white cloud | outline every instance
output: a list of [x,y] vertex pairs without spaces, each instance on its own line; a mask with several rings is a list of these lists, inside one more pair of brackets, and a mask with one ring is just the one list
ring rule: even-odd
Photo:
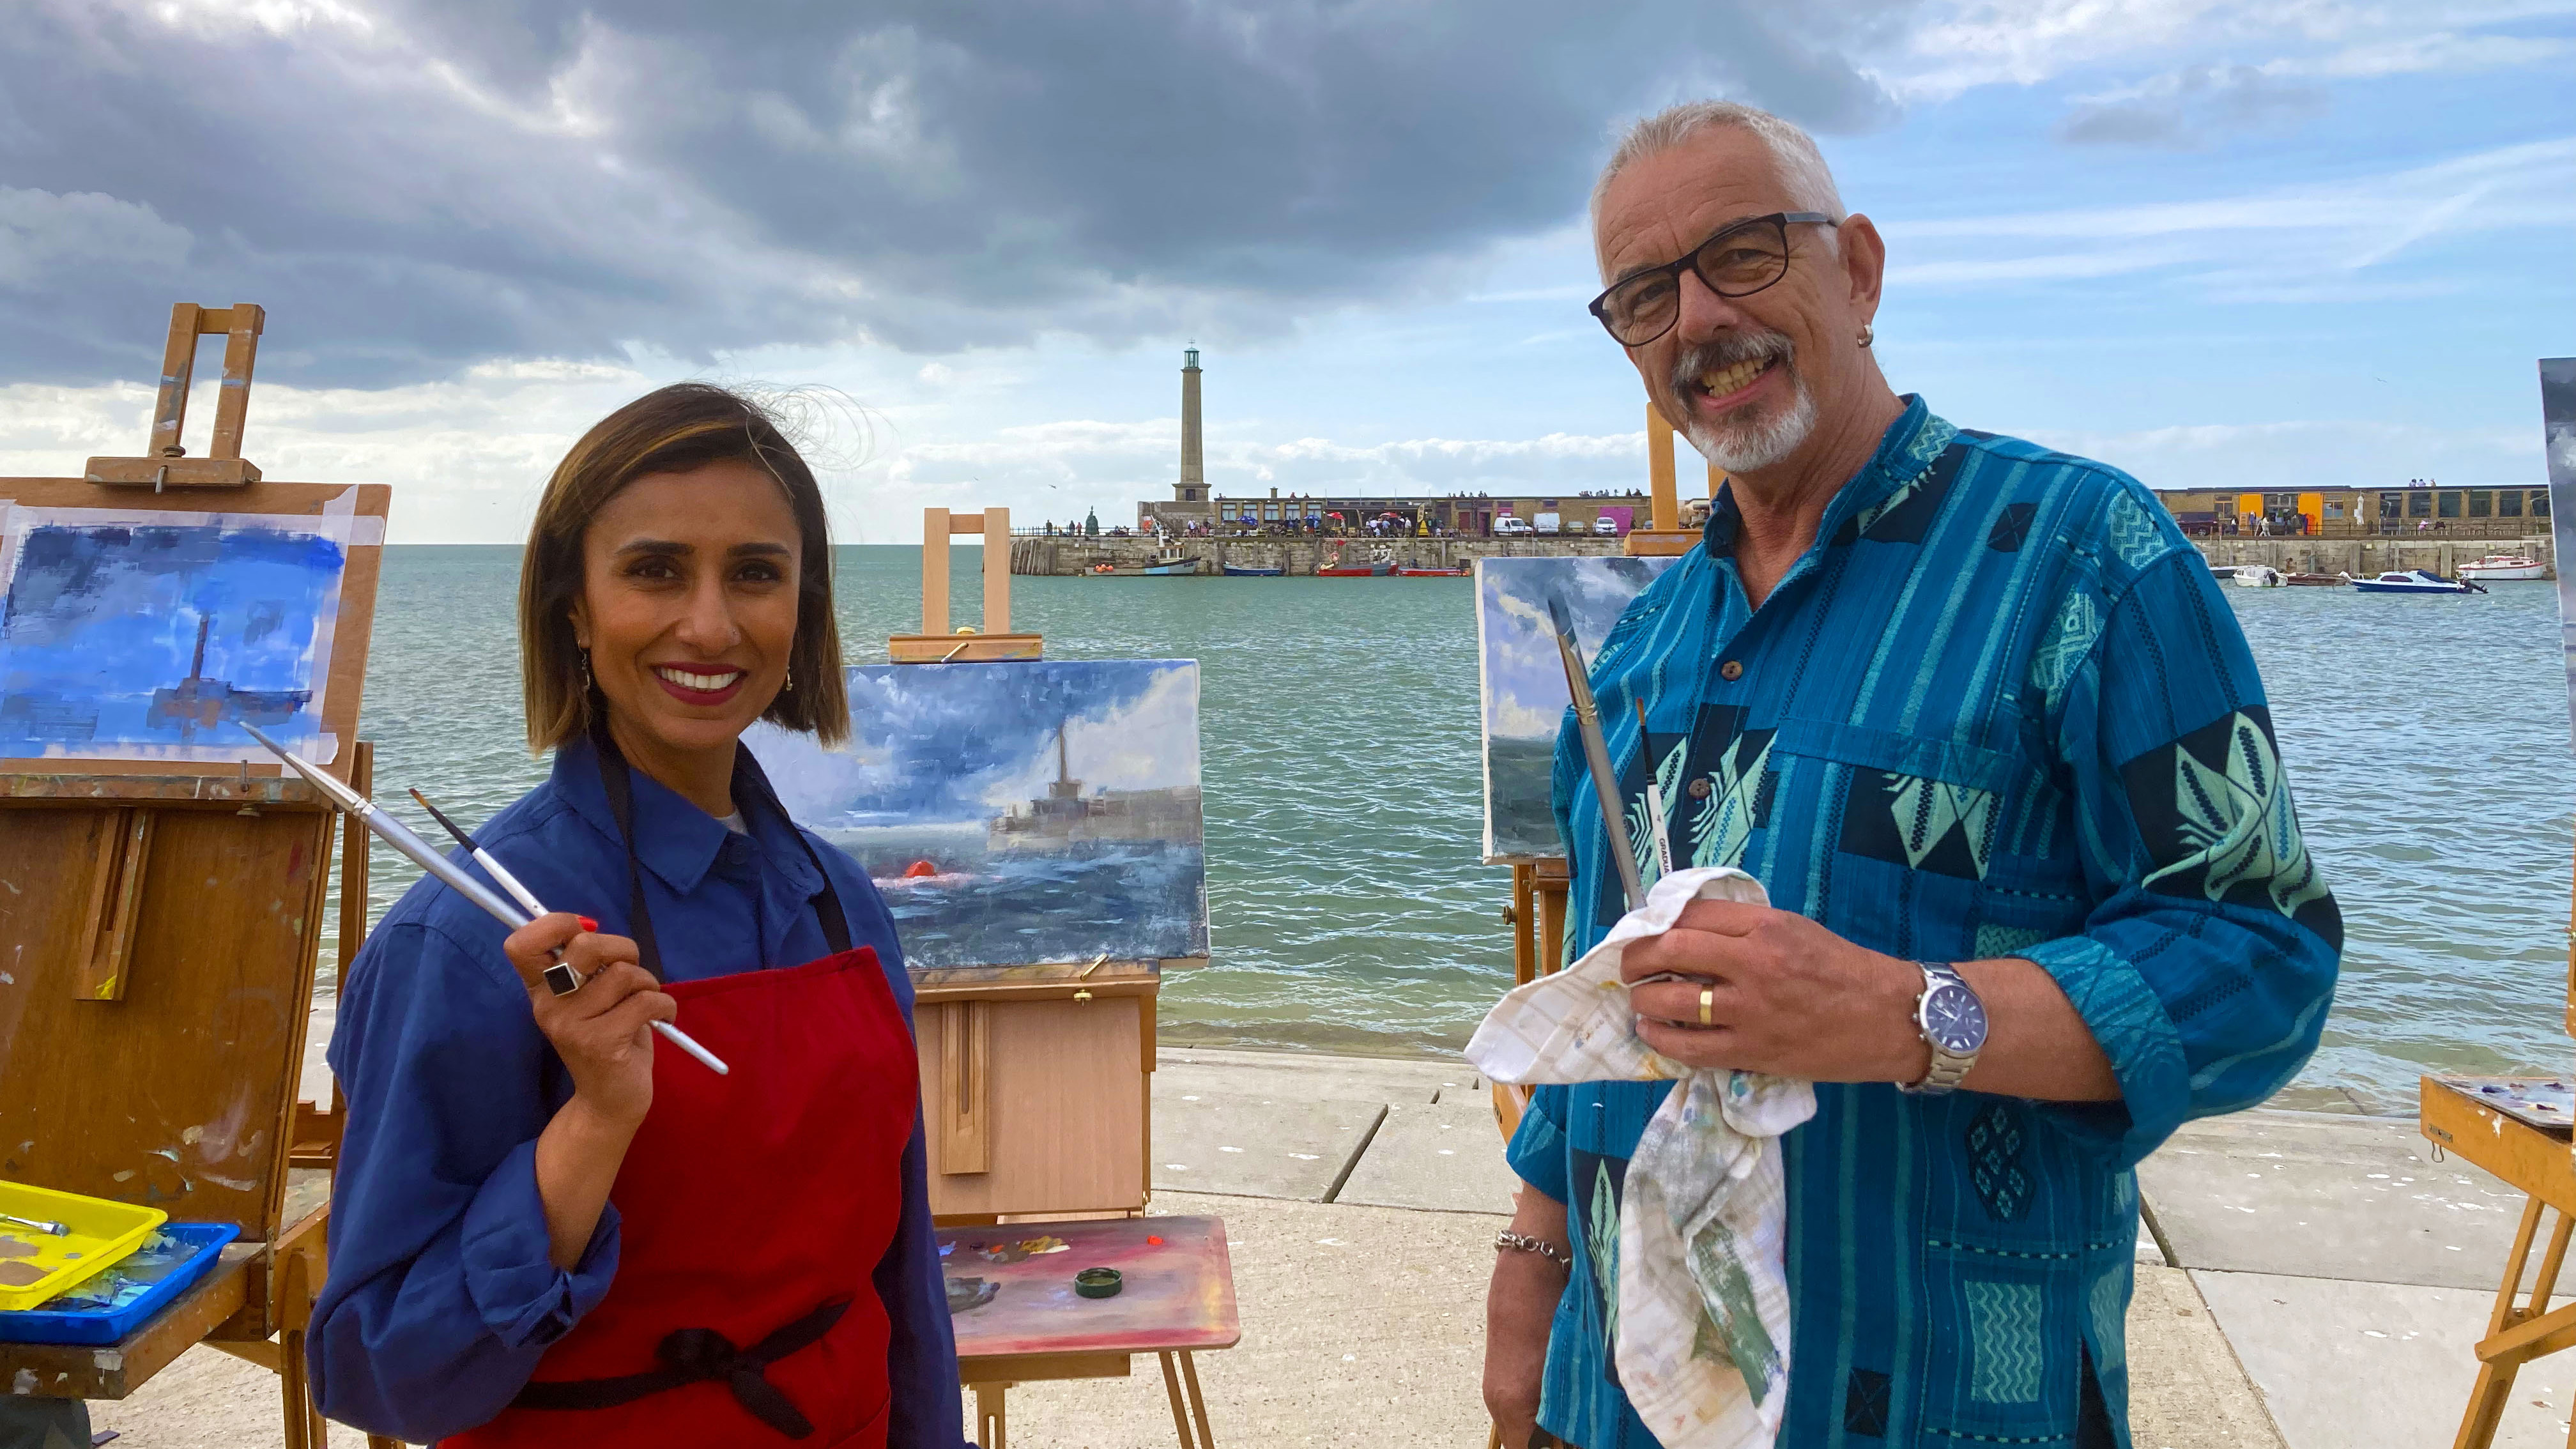
[[[1197,670],[1188,666],[1161,669],[1134,703],[1097,717],[1086,716],[1068,720],[1065,729],[1065,767],[1088,791],[1160,789],[1200,784]],[[1057,756],[1052,741],[1017,772],[992,774],[983,784],[980,799],[996,808],[1042,797],[1057,776]]]
[[2303,420],[2242,424],[2197,424],[2118,432],[2036,427],[2019,433],[2046,446],[2109,463],[2159,489],[2234,488],[2257,491],[2361,484],[2429,475],[2449,484],[2541,486],[2545,480],[2538,427],[2449,428],[2367,420]]

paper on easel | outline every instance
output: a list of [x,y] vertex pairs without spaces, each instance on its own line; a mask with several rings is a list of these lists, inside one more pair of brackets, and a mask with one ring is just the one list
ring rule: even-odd
[[1784,1261],[1787,1200],[1778,1137],[1813,1116],[1816,1101],[1808,1082],[1744,1072],[1695,1070],[1659,1055],[1638,1038],[1620,961],[1627,945],[1668,931],[1691,900],[1712,899],[1767,905],[1761,884],[1739,870],[1717,866],[1669,874],[1587,954],[1571,966],[1508,992],[1480,1025],[1465,1053],[1491,1079],[1509,1084],[1564,1084],[1611,1080],[1673,1080],[1677,1084],[1647,1126],[1628,1168],[1620,1213],[1615,1356],[1622,1386],[1639,1417],[1667,1449],[1753,1449],[1774,1444],[1786,1401],[1791,1328]]

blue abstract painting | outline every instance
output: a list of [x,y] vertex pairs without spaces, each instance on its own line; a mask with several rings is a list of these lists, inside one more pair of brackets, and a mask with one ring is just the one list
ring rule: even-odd
[[1546,606],[1552,596],[1568,604],[1582,656],[1589,662],[1629,602],[1675,560],[1668,557],[1515,557],[1481,559],[1476,568],[1486,819],[1484,857],[1491,862],[1561,857],[1565,851],[1554,824],[1551,795],[1554,743],[1571,698]]
[[0,554],[0,758],[71,757],[200,760],[267,758],[237,725],[254,722],[291,741],[320,737],[322,697],[347,550],[326,532],[248,516],[182,515],[189,522],[157,523],[151,513],[13,508]]
[[1199,669],[1193,661],[1050,661],[861,667],[847,671],[852,727],[849,744],[827,752],[810,737],[763,726],[745,736],[792,817],[854,857],[876,882],[896,919],[909,962],[922,968],[1205,957],[1209,954],[1198,728]]

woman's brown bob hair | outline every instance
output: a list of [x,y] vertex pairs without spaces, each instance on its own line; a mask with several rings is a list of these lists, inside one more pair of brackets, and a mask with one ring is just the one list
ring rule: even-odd
[[584,589],[584,537],[597,512],[628,483],[647,474],[687,472],[720,461],[748,462],[775,478],[789,502],[800,532],[798,617],[789,657],[791,688],[781,690],[761,718],[837,745],[848,734],[848,709],[832,593],[830,540],[823,499],[813,473],[770,414],[756,402],[713,384],[694,382],[669,385],[629,403],[594,425],[556,466],[538,506],[524,557],[519,610],[527,728],[532,751],[541,753],[587,734],[606,702],[589,684],[569,612]]

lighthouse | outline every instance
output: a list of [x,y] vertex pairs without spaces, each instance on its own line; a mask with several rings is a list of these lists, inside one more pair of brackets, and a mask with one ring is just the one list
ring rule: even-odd
[[1201,419],[1201,374],[1198,349],[1193,346],[1185,350],[1181,374],[1182,392],[1180,472],[1175,487],[1174,502],[1199,505],[1193,512],[1208,512],[1203,462]]

